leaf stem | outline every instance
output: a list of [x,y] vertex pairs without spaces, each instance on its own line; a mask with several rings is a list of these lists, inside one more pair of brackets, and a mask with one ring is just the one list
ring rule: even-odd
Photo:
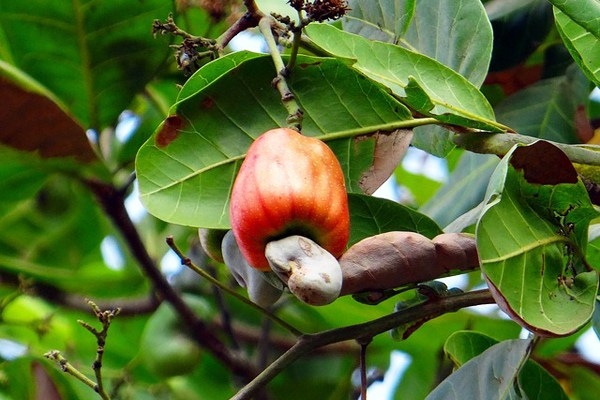
[[273,26],[278,23],[273,17],[269,16],[262,17],[258,24],[259,29],[264,37],[270,52],[277,74],[273,82],[273,84],[279,92],[281,96],[281,100],[288,113],[287,122],[288,126],[299,131],[300,131],[302,126],[303,112],[296,101],[293,93],[287,84],[286,77],[290,71],[286,67],[282,58],[272,30]]
[[182,265],[186,266],[220,289],[231,295],[245,304],[257,310],[273,321],[281,326],[297,337],[303,336],[303,332],[302,332],[266,309],[263,308],[254,303],[247,298],[223,284],[212,276],[207,272],[193,263],[191,259],[182,252],[175,243],[172,236],[169,236],[165,239],[168,245],[177,255],[181,261]]
[[289,71],[293,70],[296,62],[297,56],[302,38],[302,30],[303,26],[301,21],[303,17],[301,9],[297,10],[298,15],[298,19],[300,22],[300,26],[294,27],[292,31],[293,35],[292,42],[292,46],[290,54],[286,68]]
[[311,352],[316,349],[329,344],[355,339],[359,341],[368,339],[398,326],[425,318],[432,319],[448,312],[454,312],[466,307],[483,304],[491,304],[495,301],[488,289],[452,295],[416,305],[368,322],[325,331],[315,334],[309,334],[301,336],[297,343],[276,360],[253,380],[229,400],[244,400],[251,399],[253,395],[272,380],[284,369],[302,356]]
[[327,141],[339,139],[350,138],[357,136],[369,134],[379,131],[393,131],[399,129],[408,129],[425,125],[443,125],[441,122],[433,118],[416,118],[418,119],[401,120],[383,124],[375,125],[344,130],[329,134],[318,136],[316,137],[324,141]]

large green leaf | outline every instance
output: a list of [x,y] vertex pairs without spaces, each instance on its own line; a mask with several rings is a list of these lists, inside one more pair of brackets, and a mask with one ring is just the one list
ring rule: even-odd
[[[368,39],[377,40],[400,45],[434,59],[462,75],[477,87],[481,86],[487,73],[492,51],[492,29],[483,6],[479,0],[472,0],[445,2],[436,0],[402,1],[381,0],[368,2],[360,1],[350,2],[350,16],[343,20],[344,31],[356,33]],[[443,157],[455,146],[451,139],[451,134],[445,129],[435,126],[416,127],[413,145],[432,154]]]
[[[73,183],[60,177],[52,177],[46,181],[45,185],[35,196],[17,203],[8,212],[0,214],[0,270],[12,276],[20,276],[38,283],[45,283],[55,287],[92,297],[114,297],[142,293],[147,289],[138,269],[131,261],[119,270],[112,270],[105,265],[100,249],[101,242],[109,233],[108,222],[99,212],[95,200],[90,193]],[[35,183],[34,189],[39,189]]]
[[[590,21],[575,20],[555,6],[554,13],[557,27],[561,37],[565,45],[579,66],[589,79],[597,85],[600,85],[600,48],[597,43],[600,39],[600,32],[598,29],[598,21],[600,21],[600,8],[596,1],[589,1],[586,6],[578,2],[576,7],[570,9],[574,11],[580,9],[586,14],[585,17],[590,17]],[[572,1],[568,1],[564,2],[574,5]],[[590,22],[590,24],[582,25],[586,22]],[[595,31],[588,30],[595,29]]]
[[8,211],[12,209],[20,202],[27,199],[35,194],[42,186],[48,177],[48,173],[41,168],[35,157],[25,157],[22,153],[0,145],[0,158],[2,161],[0,164],[0,215],[5,215]]
[[425,215],[418,212],[412,209],[390,200],[370,196],[355,194],[349,195],[349,203],[351,219],[351,236],[348,245],[352,245],[363,239],[380,233],[394,231],[408,231],[417,232],[429,238],[432,238],[442,233],[441,228],[432,220]]
[[[537,399],[541,400],[550,398],[555,399],[569,399],[566,395],[557,380],[538,364],[531,360],[527,360],[520,371],[518,379],[520,388],[525,392],[530,400]],[[475,357],[499,342],[495,339],[479,332],[467,331],[457,331],[448,338],[444,346],[444,351],[452,360],[457,367],[460,367],[474,357]]]
[[513,148],[501,162],[491,178],[486,197],[486,204],[477,228],[477,243],[483,271],[499,305],[518,322],[528,329],[545,335],[565,335],[573,333],[586,323],[592,315],[598,284],[598,273],[592,270],[585,257],[588,227],[591,220],[598,216],[591,203],[584,187],[568,158],[557,148],[547,142],[538,141],[531,145]]
[[501,122],[508,124],[518,133],[563,143],[580,143],[577,134],[574,119],[577,108],[587,104],[589,93],[588,81],[577,68],[569,68],[566,75],[540,81],[508,97],[495,108],[497,119]]
[[151,35],[152,20],[166,16],[172,9],[171,2],[161,0],[129,1],[98,1],[84,0],[75,2],[34,0],[26,2],[7,0],[0,0],[0,58],[24,71],[51,91],[65,104],[83,127],[100,129],[113,123],[117,117],[129,104],[134,95],[141,90],[156,73],[170,51],[165,39],[155,40]]
[[466,362],[462,367],[448,377],[427,396],[426,400],[456,400],[465,398],[474,399],[504,399],[514,394],[514,385],[521,367],[529,353],[532,340],[514,339],[501,342],[492,346],[479,355]]
[[384,41],[395,44],[399,44],[434,59],[461,74],[476,86],[480,86],[485,78],[491,56],[492,46],[492,29],[481,0],[468,0],[448,2],[441,2],[437,0],[403,1],[380,0],[367,2],[354,0],[349,2],[349,17],[343,20],[343,26],[345,31],[359,34],[365,38]]
[[498,162],[498,158],[493,155],[465,152],[460,158],[456,167],[452,172],[447,183],[425,204],[419,210],[429,216],[439,224],[444,227],[449,224],[461,215],[473,208],[483,200],[485,193],[485,189],[492,173]]
[[324,51],[332,55],[355,60],[353,67],[370,78],[386,86],[407,105],[422,114],[433,117],[445,123],[493,131],[502,131],[502,127],[494,121],[494,114],[487,100],[479,90],[461,75],[440,63],[426,56],[392,44],[369,40],[357,35],[339,30],[328,24],[311,24],[304,29],[312,41]]
[[417,5],[415,0],[391,1],[387,0],[371,1],[350,0],[348,3],[350,10],[348,14],[342,20],[344,30],[350,32],[358,34],[366,38],[374,40],[378,40],[397,44],[408,28],[415,14],[415,10]]
[[[141,149],[136,160],[136,165],[142,201],[150,212],[163,220],[184,225],[224,228],[229,227],[228,204],[230,189],[237,171],[248,147],[253,140],[267,130],[286,125],[287,114],[276,91],[270,86],[275,73],[270,56],[239,52],[216,60],[198,71],[188,82],[180,94],[180,101],[173,106],[170,115]],[[369,172],[379,152],[377,148],[380,138],[394,137],[394,133],[379,135],[375,134],[382,126],[412,119],[409,111],[375,84],[336,59],[300,56],[288,83],[304,112],[303,133],[326,140],[338,157],[344,171],[348,190],[361,193],[364,175]],[[394,168],[392,164],[387,176],[391,174]]]
[[572,20],[584,28],[598,39],[600,39],[600,5],[597,1],[593,0],[549,0],[553,5]]

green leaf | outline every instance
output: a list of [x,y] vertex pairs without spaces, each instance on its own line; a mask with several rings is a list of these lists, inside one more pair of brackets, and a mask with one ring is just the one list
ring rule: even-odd
[[48,173],[39,166],[38,160],[28,154],[25,154],[0,145],[0,159],[3,161],[0,165],[0,215],[4,215],[10,210],[14,208],[20,202],[27,199],[35,194],[42,186],[48,178]]
[[449,67],[466,78],[476,87],[480,87],[486,77],[491,57],[493,39],[492,34],[492,29],[485,10],[480,0],[467,0],[447,2],[434,0],[421,0],[416,2],[416,12],[408,29],[401,39],[401,43],[424,54]]
[[451,174],[447,183],[426,203],[419,209],[439,224],[444,227],[449,224],[461,215],[473,208],[482,201],[485,195],[485,189],[494,170],[498,163],[498,158],[493,155],[485,155],[469,152],[465,152],[460,158],[457,166]]
[[594,400],[600,391],[600,383],[597,372],[589,368],[582,366],[573,366],[569,369],[569,373],[571,380],[571,386],[573,389],[573,396],[572,398],[584,400]]
[[109,269],[104,263],[99,245],[108,233],[108,222],[98,211],[97,204],[91,194],[69,181],[63,181],[59,176],[47,180],[45,186],[37,192],[35,197],[20,202],[6,213],[0,214],[0,269],[11,276],[20,276],[90,297],[115,297],[141,293],[147,290],[146,283],[141,277],[139,270],[132,262],[117,271]]
[[394,174],[397,183],[410,191],[410,194],[414,199],[415,204],[420,205],[425,203],[434,196],[437,191],[442,187],[442,183],[421,173],[415,173],[407,170],[401,165],[399,165]]
[[415,0],[395,1],[382,0],[376,1],[368,1],[350,0],[348,4],[350,11],[346,17],[342,20],[344,30],[350,32],[358,34],[369,39],[393,43],[397,43],[400,37],[402,37],[408,28],[414,16],[417,3]]
[[[519,385],[530,400],[537,399],[541,400],[550,398],[555,399],[568,399],[558,381],[537,363],[531,360],[527,360],[519,373]],[[478,332],[468,331],[457,331],[448,338],[444,346],[444,351],[452,360],[457,367],[461,366],[494,345],[498,343],[496,339]]]
[[553,5],[575,22],[584,28],[598,39],[600,39],[600,4],[594,0],[549,0]]
[[342,31],[325,24],[311,24],[304,29],[312,41],[324,51],[335,56],[355,60],[353,67],[371,79],[386,86],[402,101],[422,114],[461,125],[493,131],[502,131],[502,127],[494,121],[494,115],[491,107],[481,92],[463,77],[449,68],[424,55],[391,44],[368,40],[357,35]]
[[511,316],[524,327],[540,334],[561,336],[573,333],[586,323],[592,315],[598,284],[598,272],[592,271],[586,259],[587,231],[590,221],[598,215],[591,204],[585,188],[567,157],[557,148],[547,142],[537,141],[531,145],[513,148],[501,162],[492,176],[486,197],[486,205],[477,227],[477,243],[483,271],[498,304]]
[[487,72],[492,50],[492,30],[484,8],[479,0],[466,0],[458,2],[441,2],[436,0],[404,1],[379,0],[367,2],[361,1],[349,1],[350,10],[348,18],[343,19],[343,26],[345,31],[358,34],[368,39],[377,40],[403,45],[407,48],[425,55],[453,69],[478,87],[482,84]]
[[[343,19],[344,30],[372,40],[377,40],[401,45],[409,49],[427,56],[441,63],[459,73],[477,87],[481,86],[486,75],[491,57],[492,45],[492,30],[485,11],[479,0],[444,2],[433,0],[399,2],[388,0],[366,2],[362,1],[349,2],[351,16]],[[445,157],[455,146],[451,139],[452,135],[448,130],[435,126],[424,126],[415,128],[414,146],[437,156]]]
[[426,400],[455,399],[471,398],[476,399],[503,399],[514,393],[513,386],[521,367],[529,353],[532,340],[514,339],[501,342],[492,346],[479,355],[466,362],[462,367],[448,377],[427,396]]
[[114,123],[119,115],[130,103],[134,95],[140,91],[155,74],[170,52],[166,36],[157,41],[151,36],[152,19],[165,17],[172,9],[172,3],[160,0],[147,0],[142,2],[120,1],[110,1],[50,2],[39,0],[20,2],[0,0],[0,58],[24,71],[58,97],[71,111],[77,121],[85,128],[101,129]]
[[394,231],[408,231],[417,232],[429,238],[432,238],[442,233],[441,229],[435,222],[425,215],[391,200],[357,194],[351,194],[349,197],[349,204],[351,220],[351,233],[349,245],[353,245],[363,239],[380,233]]
[[511,126],[518,133],[562,143],[580,143],[577,134],[574,119],[577,108],[588,103],[589,89],[587,79],[575,68],[569,68],[565,76],[542,80],[508,97],[495,108],[498,120]]
[[27,399],[44,398],[48,399],[67,398],[81,398],[82,395],[90,393],[90,388],[81,390],[84,385],[61,371],[52,363],[40,356],[27,356],[8,363],[4,366],[3,371],[6,377],[11,377],[10,384],[2,386],[7,387],[8,399]]
[[456,367],[460,367],[471,359],[475,357],[493,345],[498,343],[499,341],[491,337],[478,332],[468,331],[456,331],[447,339],[444,345],[444,351],[446,354],[452,361]]
[[[600,40],[600,31],[598,31],[598,21],[600,21],[600,9],[597,2],[591,1],[584,5],[577,1],[577,6],[569,9],[573,11],[581,9],[585,15],[583,17],[589,17],[594,19],[589,21],[575,20],[558,8],[554,7],[554,14],[558,31],[565,45],[574,59],[588,78],[596,85],[600,85],[600,49],[598,45],[598,40]],[[595,6],[595,10],[587,9]],[[575,13],[576,17],[580,17],[579,13]],[[573,5],[574,2],[564,1]],[[596,29],[594,32],[588,29]]]
[[[180,101],[172,107],[171,114],[139,151],[136,162],[141,198],[147,210],[162,220],[178,224],[216,228],[229,228],[228,203],[231,185],[248,147],[254,139],[267,130],[286,125],[287,114],[281,103],[280,95],[270,85],[275,74],[270,57],[241,52],[218,59],[198,71],[183,88]],[[304,112],[303,133],[326,141],[338,157],[345,175],[347,188],[352,192],[362,192],[361,181],[373,165],[378,154],[378,136],[375,132],[390,124],[399,124],[412,118],[408,110],[375,84],[336,59],[299,56],[296,68],[287,82]],[[392,173],[394,164],[387,174]],[[188,89],[191,84],[195,90]]]

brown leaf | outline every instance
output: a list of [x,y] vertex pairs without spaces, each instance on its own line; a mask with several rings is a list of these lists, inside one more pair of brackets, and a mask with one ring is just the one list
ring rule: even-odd
[[0,143],[20,150],[36,152],[41,156],[46,158],[71,156],[82,162],[91,162],[96,160],[96,155],[90,145],[83,128],[55,102],[48,97],[36,92],[29,91],[7,79],[0,77],[0,99],[2,99],[2,106],[0,110]]
[[573,165],[567,156],[559,148],[548,142],[540,140],[530,145],[516,148],[511,157],[510,162],[515,169],[523,171],[525,180],[532,184],[553,185],[564,183],[577,183],[578,179],[577,173]]
[[358,136],[355,140],[360,141],[374,138],[376,140],[373,158],[374,162],[370,169],[363,174],[358,183],[363,192],[367,194],[371,194],[377,190],[391,175],[400,162],[402,158],[409,146],[413,136],[413,130],[399,129],[392,132],[384,132],[380,131],[370,135]]

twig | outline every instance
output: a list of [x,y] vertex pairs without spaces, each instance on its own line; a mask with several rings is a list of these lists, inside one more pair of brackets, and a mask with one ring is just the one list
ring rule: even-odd
[[289,71],[286,68],[277,45],[272,29],[273,25],[278,22],[271,16],[265,16],[259,20],[258,26],[260,31],[264,37],[270,52],[277,74],[273,82],[273,84],[279,92],[281,96],[281,100],[283,105],[288,112],[287,123],[290,127],[300,131],[302,126],[303,112],[296,101],[293,93],[286,82],[286,77]]
[[366,354],[368,346],[372,339],[370,338],[367,340],[363,340],[359,342],[360,346],[360,367],[361,387],[360,394],[361,392],[360,399],[363,400],[367,400],[367,392],[368,384],[367,373]]
[[212,284],[249,306],[257,310],[296,336],[300,336],[304,334],[302,332],[285,321],[281,319],[269,311],[259,306],[237,292],[226,286],[212,276],[201,268],[194,264],[189,257],[186,256],[177,246],[172,236],[168,236],[166,239],[167,244],[177,255],[179,257],[182,264],[197,273]]
[[224,48],[228,45],[231,40],[241,32],[246,30],[257,26],[260,20],[264,15],[258,8],[252,9],[249,8],[247,12],[241,17],[222,34],[215,40],[215,45],[218,51],[222,52]]
[[102,324],[102,330],[98,330],[89,324],[81,320],[77,321],[81,325],[95,336],[97,341],[97,346],[96,358],[93,363],[93,368],[96,379],[96,384],[95,391],[98,392],[103,399],[108,399],[109,397],[104,388],[102,376],[102,363],[108,330],[113,318],[120,313],[120,309],[115,309],[103,311],[93,302],[88,300],[88,304],[93,310],[96,317]]
[[[95,391],[97,391],[97,384],[77,369],[71,364],[68,361],[60,352],[56,350],[52,350],[44,354],[44,358],[45,357],[53,361],[57,362],[62,371],[71,375]],[[108,397],[106,397],[99,393],[102,398],[106,400],[111,399]]]
[[[229,339],[232,348],[237,351],[241,348],[238,341],[232,326],[232,317],[228,305],[221,289],[217,286],[211,285],[216,304],[220,315],[221,324],[225,333]],[[214,277],[217,277],[216,268],[212,265],[207,265],[206,269],[208,274]]]
[[88,304],[92,309],[97,319],[102,325],[102,329],[98,330],[86,322],[78,319],[78,323],[95,336],[97,343],[96,357],[92,365],[96,380],[95,382],[82,373],[68,362],[58,351],[54,350],[46,353],[44,356],[58,363],[62,371],[68,373],[94,390],[104,400],[109,400],[110,396],[105,390],[102,377],[102,362],[109,328],[113,318],[120,313],[120,309],[114,309],[103,311],[93,302],[88,300]]
[[489,291],[487,290],[474,291],[441,298],[434,301],[421,304],[393,313],[372,321],[326,331],[315,334],[301,336],[297,343],[276,360],[252,381],[229,400],[243,400],[251,399],[254,394],[274,378],[289,365],[302,356],[316,349],[329,344],[353,339],[360,340],[378,335],[400,325],[425,318],[431,319],[448,312],[453,312],[466,307],[477,305],[495,303]]
[[294,67],[296,62],[297,56],[301,42],[302,36],[302,30],[304,25],[302,24],[303,14],[301,9],[297,9],[298,19],[300,22],[298,26],[292,26],[292,35],[293,33],[292,42],[292,47],[290,52],[290,56],[285,70],[291,71]]

